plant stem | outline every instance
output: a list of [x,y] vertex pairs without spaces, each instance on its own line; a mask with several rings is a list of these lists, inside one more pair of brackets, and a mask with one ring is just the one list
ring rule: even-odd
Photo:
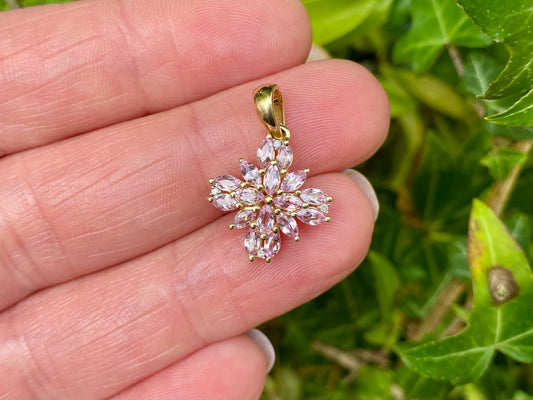
[[18,0],[5,0],[7,4],[10,9],[17,9],[21,8],[20,3],[19,5]]
[[459,52],[455,46],[451,44],[448,44],[447,47],[450,57],[453,63],[459,77],[462,77],[464,73],[464,65],[463,61]]
[[[488,206],[494,211],[497,216],[501,215],[513,191],[519,176],[525,163],[522,163],[514,167],[508,177],[503,181],[496,181],[490,189],[488,197]],[[517,142],[514,147],[514,149],[527,155],[530,151],[533,145],[533,140],[523,140]]]
[[417,341],[422,339],[425,334],[432,332],[437,328],[439,324],[448,312],[449,308],[463,292],[465,288],[465,283],[452,279],[445,289],[443,291],[432,308],[427,314],[427,315],[422,321],[414,330],[410,336],[410,340]]

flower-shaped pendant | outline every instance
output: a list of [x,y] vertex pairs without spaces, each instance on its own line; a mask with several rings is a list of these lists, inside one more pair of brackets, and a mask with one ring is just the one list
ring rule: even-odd
[[281,94],[276,84],[260,88],[254,92],[254,104],[257,112],[269,131],[257,151],[257,166],[243,159],[240,160],[240,168],[243,180],[230,175],[223,175],[209,180],[211,187],[209,201],[217,208],[223,211],[239,210],[229,228],[233,229],[249,228],[244,240],[244,246],[252,262],[256,258],[261,258],[269,262],[280,250],[282,233],[296,241],[300,240],[297,220],[310,225],[316,225],[331,221],[328,215],[329,204],[333,199],[321,190],[314,188],[301,189],[309,173],[308,169],[289,172],[293,159],[293,153],[289,143],[290,133],[285,126],[283,104]]

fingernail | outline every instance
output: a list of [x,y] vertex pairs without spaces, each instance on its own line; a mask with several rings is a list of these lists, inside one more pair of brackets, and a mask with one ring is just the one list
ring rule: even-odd
[[252,329],[248,331],[247,330],[246,335],[251,338],[264,354],[267,366],[267,373],[270,372],[274,364],[276,356],[275,357],[275,352],[274,348],[272,344],[266,335],[257,329]]
[[370,203],[374,213],[374,220],[376,220],[378,216],[379,212],[379,203],[375,192],[371,184],[365,176],[359,172],[355,170],[351,169],[346,169],[348,170],[341,171],[353,179],[364,193],[367,197]]

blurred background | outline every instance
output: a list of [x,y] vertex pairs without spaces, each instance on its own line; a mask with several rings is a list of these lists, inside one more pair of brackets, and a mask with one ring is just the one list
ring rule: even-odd
[[[387,141],[374,158],[356,168],[366,175],[376,188],[381,208],[368,258],[351,276],[320,297],[260,327],[276,347],[278,360],[266,383],[262,399],[467,399],[533,399],[532,337],[533,296],[522,289],[522,307],[506,313],[505,324],[518,324],[522,317],[525,321],[518,336],[526,341],[520,351],[489,354],[483,365],[463,357],[480,338],[472,334],[469,347],[446,349],[447,365],[420,364],[401,351],[415,344],[459,334],[468,322],[482,324],[481,315],[492,312],[478,304],[476,313],[471,312],[474,301],[467,255],[468,221],[474,197],[485,202],[507,227],[531,265],[533,217],[533,164],[530,154],[533,136],[532,96],[533,4],[530,0],[459,0],[461,7],[453,0],[304,0],[313,24],[315,46],[312,57],[346,58],[362,64],[376,75],[390,96],[392,122]],[[0,0],[0,11],[49,3],[41,0]],[[460,379],[449,375],[450,368],[468,372]],[[512,53],[514,59],[501,76]],[[524,278],[517,286],[531,284]],[[429,351],[426,357],[441,357]]]

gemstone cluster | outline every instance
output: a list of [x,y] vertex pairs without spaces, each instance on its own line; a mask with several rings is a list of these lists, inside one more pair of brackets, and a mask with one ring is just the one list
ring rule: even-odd
[[309,170],[288,171],[293,161],[293,153],[288,140],[279,140],[268,135],[257,151],[257,166],[241,158],[240,167],[243,180],[230,175],[223,175],[209,180],[211,187],[209,201],[217,208],[223,211],[238,210],[230,229],[249,228],[244,240],[244,246],[251,260],[261,258],[269,262],[280,251],[282,233],[298,242],[300,239],[297,220],[310,225],[316,225],[331,221],[328,215],[329,204],[333,199],[321,190],[314,188],[301,189],[305,182]]

